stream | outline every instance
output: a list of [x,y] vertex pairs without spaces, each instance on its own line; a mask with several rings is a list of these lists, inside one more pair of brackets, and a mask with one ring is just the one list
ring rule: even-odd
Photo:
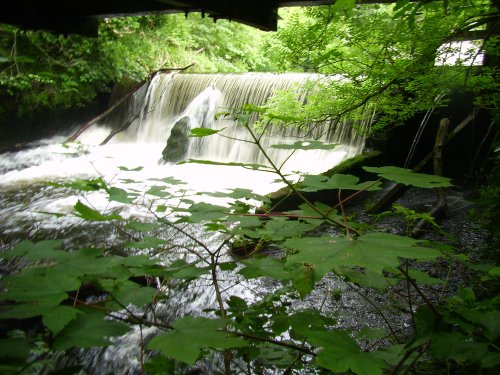
[[[120,245],[125,239],[122,227],[108,223],[85,221],[75,213],[74,207],[79,201],[99,212],[118,214],[126,220],[149,221],[166,206],[182,207],[197,202],[225,205],[231,204],[230,198],[214,196],[213,192],[228,192],[234,189],[250,189],[254,194],[266,195],[284,186],[273,173],[232,166],[190,163],[180,164],[162,162],[162,152],[173,127],[180,118],[189,116],[192,128],[199,127],[221,130],[229,137],[245,140],[237,141],[215,135],[202,139],[191,140],[185,158],[242,163],[267,163],[265,159],[254,146],[248,144],[244,129],[226,119],[214,119],[215,113],[226,108],[235,108],[249,102],[261,106],[275,89],[284,89],[306,78],[303,74],[284,77],[264,75],[179,75],[160,75],[147,88],[135,96],[122,115],[107,123],[100,123],[85,131],[75,143],[63,143],[72,132],[33,142],[21,151],[0,154],[0,236],[2,249],[7,249],[21,240],[64,239],[67,249],[89,246],[103,247],[112,253],[123,251]],[[348,124],[325,124],[325,128],[306,138],[294,129],[261,138],[275,163],[284,163],[283,172],[296,179],[296,170],[305,173],[319,173],[364,150],[364,138],[348,130]],[[340,327],[352,329],[365,325],[380,329],[384,323],[373,308],[347,283],[328,274],[306,300],[283,300],[297,310],[309,307],[321,308],[324,314],[338,317]],[[158,333],[155,328],[136,328],[129,333],[116,339],[113,345],[103,349],[77,350],[53,359],[55,369],[82,364],[88,374],[140,374],[140,343]],[[189,283],[168,284],[168,298],[155,306],[155,316],[169,324],[177,317],[204,314],[204,309],[218,308],[210,279],[207,275]],[[225,238],[221,233],[206,231],[202,224],[165,226],[154,234],[176,244],[175,248],[167,252],[156,252],[149,249],[133,250],[168,264],[178,259],[196,260],[195,252],[203,252],[200,242],[213,251],[223,244]],[[260,300],[280,287],[277,282],[264,279],[246,280],[233,271],[221,271],[220,279],[225,298],[238,296],[250,303]],[[334,150],[297,151],[290,157],[290,151],[268,148],[273,144],[293,143],[298,139],[305,142],[315,140],[340,144]],[[134,200],[133,204],[112,200],[105,189],[81,189],[84,180],[102,181],[107,187],[127,191]],[[100,145],[112,129],[118,127],[125,116],[138,110],[142,113],[129,128],[104,145]],[[453,225],[461,232],[467,206],[466,199],[457,192],[450,206],[459,214],[460,220]],[[215,357],[211,363],[201,363],[194,369],[186,369],[186,373],[209,374],[222,369],[220,358]],[[403,330],[409,326],[406,314],[386,306],[394,325]],[[472,247],[485,239],[478,228],[462,241]],[[387,305],[386,297],[373,294],[370,298],[381,306]],[[412,198],[405,197],[410,205],[421,204],[423,200],[411,192]],[[0,263],[0,273],[12,272],[8,264]],[[401,228],[401,224],[388,221],[387,227]],[[231,255],[226,254],[218,261],[231,260]],[[134,307],[138,315],[143,313],[140,307]],[[257,197],[251,204],[260,206]]]

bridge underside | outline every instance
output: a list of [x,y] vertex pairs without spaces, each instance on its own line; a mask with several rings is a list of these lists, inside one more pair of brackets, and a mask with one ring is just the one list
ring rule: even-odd
[[[243,23],[267,31],[276,30],[278,18],[277,11],[278,7],[332,4],[336,0],[200,0],[91,0],[75,1],[45,0],[3,0],[0,4],[0,22],[16,25],[24,29],[43,30],[48,30],[58,33],[68,34],[75,33],[87,35],[96,35],[99,18],[108,17],[174,13],[183,13],[200,12],[214,19],[228,19]],[[395,2],[395,0],[362,0],[357,3],[384,3]]]

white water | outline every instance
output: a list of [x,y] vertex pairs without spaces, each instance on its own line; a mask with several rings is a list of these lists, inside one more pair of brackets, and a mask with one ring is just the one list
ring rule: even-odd
[[[248,139],[248,135],[228,119],[213,120],[215,113],[247,103],[261,106],[273,90],[286,88],[309,77],[308,75],[293,75],[279,76],[262,74],[258,75],[205,75],[194,77],[190,75],[158,75],[142,96],[139,92],[125,112],[114,118],[122,120],[139,109],[142,115],[127,131],[117,135],[107,145],[100,145],[114,126],[121,126],[120,121],[102,123],[87,130],[72,144],[62,144],[69,134],[38,141],[23,151],[0,154],[0,233],[4,245],[25,238],[39,239],[43,236],[76,240],[76,247],[91,240],[93,245],[111,248],[114,244],[124,242],[117,233],[100,222],[91,226],[75,215],[73,207],[79,200],[105,214],[118,212],[123,217],[146,218],[152,216],[148,210],[160,204],[171,205],[182,204],[183,198],[224,205],[225,199],[197,194],[201,192],[225,191],[237,187],[250,189],[259,194],[265,194],[279,189],[284,184],[275,182],[276,174],[236,167],[195,164],[163,164],[160,159],[171,129],[177,119],[187,115],[192,119],[192,126],[220,129],[227,127],[223,134],[235,138]],[[316,139],[341,145],[337,148],[329,151],[302,151],[294,153],[282,168],[284,172],[300,171],[304,173],[322,172],[334,166],[347,157],[359,153],[363,146],[363,137],[355,135],[345,123],[331,129],[319,128],[307,139],[295,129],[288,129],[274,137],[263,136],[262,143],[278,166],[289,157],[291,151],[282,151],[268,148],[273,143],[292,143],[298,140]],[[137,330],[117,339],[116,345],[102,350],[81,351],[80,356],[90,374],[106,373],[127,374],[138,373],[138,361],[141,338]],[[256,163],[268,164],[262,155],[251,145],[215,135],[191,142],[186,158],[208,159],[225,162]],[[156,313],[167,321],[188,314],[198,314],[205,308],[215,306],[215,298],[209,281],[201,278],[190,284],[189,290],[172,290],[173,297],[158,305]],[[107,184],[136,194],[137,205],[110,202],[105,191],[81,191],[47,185],[47,182],[64,182],[88,179],[101,177]],[[227,295],[239,296],[250,302],[268,293],[274,286],[259,280],[242,280],[239,275],[229,272],[221,274],[223,289]],[[184,229],[211,248],[216,248],[225,240],[213,232],[204,231],[201,225],[193,225]],[[161,261],[168,262],[181,258],[191,261],[192,254],[187,253],[181,247],[162,255]],[[175,196],[164,198],[144,194],[149,188],[160,185]],[[177,237],[171,240],[195,248],[190,241],[176,232]],[[158,180],[165,178],[183,180],[183,184],[168,184]],[[172,234],[166,230],[161,235],[170,239]],[[144,332],[148,337],[156,332]]]
[[[237,167],[193,164],[160,164],[161,154],[173,125],[178,118],[188,115],[192,120],[192,127],[227,128],[222,133],[232,138],[249,139],[245,129],[226,119],[213,120],[217,112],[248,103],[260,106],[275,90],[288,88],[312,76],[301,74],[273,75],[269,74],[229,75],[177,75],[157,75],[143,95],[138,94],[129,105],[128,111],[142,110],[142,115],[127,131],[117,135],[106,145],[99,145],[109,133],[113,123],[97,125],[85,131],[74,144],[62,145],[67,135],[39,141],[24,151],[0,154],[0,207],[1,233],[29,232],[28,227],[62,228],[81,222],[72,212],[74,204],[79,200],[104,213],[117,208],[124,217],[145,215],[143,207],[153,204],[153,198],[145,196],[139,207],[108,201],[105,191],[81,192],[45,186],[46,181],[58,182],[101,177],[111,186],[136,192],[139,196],[153,186],[163,185],[154,179],[171,177],[184,181],[183,185],[169,186],[170,192],[187,191],[180,193],[191,198],[220,204],[220,199],[196,195],[201,191],[225,191],[236,187],[250,189],[259,194],[265,194],[279,189],[284,184],[274,182],[276,175]],[[298,129],[289,129],[273,137],[264,136],[261,142],[278,166],[292,154],[283,167],[283,172],[319,173],[360,152],[363,146],[363,137],[353,133],[346,124],[341,124],[332,129],[317,129],[311,138],[302,138]],[[214,135],[206,138],[191,140],[187,157],[219,161],[268,164],[263,155],[251,144]],[[292,143],[298,140],[314,139],[341,144],[333,150],[292,151],[272,149],[269,145],[279,143]],[[169,199],[168,204],[179,204],[179,199]],[[63,218],[46,213],[66,214]],[[140,167],[141,171],[128,171]],[[164,203],[156,198],[155,203]]]

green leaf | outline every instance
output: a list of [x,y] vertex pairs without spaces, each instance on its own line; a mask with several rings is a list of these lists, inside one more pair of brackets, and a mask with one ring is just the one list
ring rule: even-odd
[[243,233],[249,237],[254,238],[262,238],[268,240],[279,241],[291,237],[296,237],[319,226],[320,222],[308,223],[296,220],[287,220],[284,218],[274,218],[268,221],[267,221],[263,228],[259,227],[252,230],[248,229],[243,230]]
[[339,145],[335,144],[328,144],[318,141],[313,140],[309,141],[297,141],[292,144],[276,144],[269,147],[277,149],[298,150],[328,150],[333,149]]
[[380,184],[375,181],[370,181],[359,183],[359,178],[351,175],[335,174],[330,177],[319,175],[306,175],[300,183],[300,190],[305,191],[334,190],[332,189],[363,190],[373,191],[380,189]]
[[149,232],[159,228],[161,224],[155,223],[147,223],[135,221],[131,221],[126,224],[126,228],[132,229],[141,232]]
[[152,339],[147,346],[149,349],[161,351],[165,355],[188,364],[193,365],[200,356],[202,349],[211,348],[220,350],[247,346],[248,344],[240,338],[236,337],[229,333],[221,331],[224,323],[222,320],[188,316],[176,320],[173,325],[174,329],[173,331],[160,334]]
[[48,185],[58,187],[64,187],[82,191],[97,191],[102,189],[106,190],[107,186],[106,182],[101,178],[86,180],[76,180],[69,182],[63,183],[59,183],[49,182]]
[[170,193],[166,191],[165,192],[166,186],[153,186],[144,193],[146,194],[156,196],[162,198],[166,197],[171,196],[171,193]]
[[496,352],[490,352],[485,355],[481,358],[481,366],[484,368],[492,368],[500,365],[500,355],[497,350]]
[[194,128],[189,131],[191,132],[190,137],[204,137],[219,133],[220,132],[224,130],[226,128],[218,129],[220,130],[205,128]]
[[123,166],[119,166],[118,168],[123,171],[141,171],[143,168],[144,167],[140,166],[134,168],[130,168]]
[[337,373],[343,373],[351,370],[354,374],[369,375],[381,375],[383,369],[387,367],[385,363],[371,353],[362,351],[358,344],[351,338],[347,332],[338,330],[330,331],[311,326],[294,327],[299,333],[306,337],[309,342],[318,347],[324,348],[318,354],[315,361],[319,366]]
[[27,268],[18,274],[7,276],[3,279],[4,292],[0,296],[0,300],[10,300],[20,302],[37,302],[41,304],[50,304],[57,305],[68,297],[66,291],[71,291],[76,289],[80,286],[80,282],[76,276],[68,273],[54,272],[52,268],[47,268]]
[[172,185],[184,185],[187,183],[183,181],[175,178],[173,177],[166,177],[162,178],[153,178],[147,179],[153,181],[158,181],[166,183]]
[[474,362],[485,356],[488,351],[488,345],[485,343],[479,343],[471,340],[469,335],[465,335],[458,332],[438,332],[432,336],[431,350],[432,354],[438,358],[454,359],[458,362],[462,362],[469,361]]
[[17,305],[11,305],[5,306],[1,308],[0,317],[2,319],[26,319],[31,318],[42,315],[46,312],[52,310],[56,306],[58,306],[58,303],[52,303],[49,300],[48,303],[38,301],[34,302],[25,303]]
[[131,327],[123,323],[107,319],[105,314],[95,310],[84,308],[86,309],[80,309],[81,313],[67,325],[63,329],[54,339],[53,348],[56,350],[65,350],[72,347],[85,348],[100,346],[106,346],[110,344],[109,337],[117,336],[125,334]]
[[225,198],[226,197],[236,199],[245,199],[249,200],[252,199],[260,201],[268,201],[269,199],[268,197],[254,193],[249,189],[236,188],[229,191],[231,192],[201,192],[197,194],[201,195],[205,195],[215,197],[221,197]]
[[80,200],[75,204],[74,208],[77,212],[79,217],[86,220],[91,221],[102,221],[119,220],[123,220],[123,218],[116,214],[108,215],[104,215],[97,211],[84,204]]
[[219,264],[220,269],[224,271],[232,271],[238,267],[238,264],[235,262],[225,262]]
[[281,261],[273,258],[267,257],[254,257],[241,261],[245,267],[238,272],[248,279],[256,278],[265,276],[273,278],[279,280],[288,280],[290,277],[289,272],[284,269],[285,264]]
[[296,361],[296,354],[289,349],[284,348],[269,344],[265,344],[263,345],[257,345],[258,353],[255,358],[258,358],[259,363],[269,366],[275,366],[281,368],[288,367]]
[[377,173],[380,177],[406,185],[409,185],[422,188],[429,188],[448,187],[452,186],[449,178],[421,173],[416,173],[411,170],[392,166],[378,167],[369,167],[365,166],[362,168],[369,172]]
[[267,257],[253,257],[241,262],[246,266],[238,272],[248,279],[262,277],[270,277],[277,280],[287,281],[291,281],[294,287],[299,293],[299,295],[303,298],[312,291],[315,282],[313,269],[311,268],[309,264],[291,264],[287,265],[283,262],[279,260]]
[[108,189],[109,199],[112,201],[116,201],[122,203],[134,203],[134,198],[138,195],[136,194],[131,194],[124,190],[119,188],[113,187],[112,187]]
[[31,346],[32,343],[30,339],[26,338],[2,338],[0,341],[0,358],[10,357],[11,358],[26,358],[29,354],[32,349]]
[[346,10],[351,10],[354,8],[356,0],[336,0],[334,4],[332,6],[332,10],[337,11],[345,9]]
[[28,240],[23,240],[17,244],[10,250],[0,254],[0,258],[4,258],[23,257],[30,260],[51,259],[57,259],[61,257],[67,257],[67,252],[60,250],[62,244],[62,240],[46,240],[35,243]]
[[365,326],[355,335],[360,339],[380,339],[386,336],[386,332],[384,329],[380,329],[372,328]]
[[249,103],[242,105],[242,110],[245,111],[259,113],[264,113],[268,110],[264,107],[259,106],[252,104]]
[[46,327],[55,335],[56,335],[68,324],[75,319],[79,313],[82,313],[78,309],[68,306],[56,306],[50,310],[43,313],[43,322]]
[[294,288],[296,289],[300,296],[302,298],[306,297],[313,289],[315,281],[314,269],[309,264],[306,263],[302,264],[295,264],[287,265],[286,268],[289,274],[289,277],[292,282]]
[[107,305],[107,307],[111,307],[122,308],[122,306],[127,306],[130,304],[132,304],[139,307],[147,304],[152,302],[158,291],[154,288],[146,286],[142,286],[136,283],[130,281],[126,281],[120,283],[114,291],[114,298],[122,305],[118,305],[113,303]]
[[420,283],[424,284],[435,285],[439,285],[444,283],[444,281],[440,279],[431,277],[428,273],[419,270],[415,270],[411,269],[408,273],[411,278]]
[[188,210],[190,214],[189,219],[192,222],[201,222],[213,220],[217,220],[227,216],[227,208],[222,206],[215,205],[203,202],[199,202],[191,205]]
[[345,277],[347,281],[351,282],[357,285],[369,287],[375,289],[382,291],[391,285],[388,279],[384,274],[374,271],[370,269],[365,269],[351,268],[343,266],[333,268],[334,272],[338,275]]
[[145,236],[141,241],[135,242],[128,242],[123,245],[124,247],[129,248],[143,249],[160,247],[166,244],[168,242],[165,240],[160,238],[149,236]]
[[187,263],[184,259],[178,259],[170,265],[164,269],[164,273],[169,276],[174,278],[185,279],[194,279],[209,272],[210,268],[208,267],[199,267],[195,266],[200,262],[196,261],[191,263]]
[[317,277],[321,277],[336,267],[341,266],[362,267],[380,273],[387,268],[397,268],[400,263],[400,258],[408,258],[422,261],[433,260],[442,254],[437,250],[418,246],[418,240],[386,233],[370,233],[354,239],[326,237],[292,238],[285,241],[284,246],[299,251],[288,258],[287,263],[298,263],[311,264],[314,268]]
[[194,159],[187,159],[189,160],[182,161],[177,164],[181,164],[189,163],[202,164],[211,165],[230,166],[243,167],[248,169],[257,170],[264,170],[269,172],[270,168],[264,165],[260,164],[243,163],[231,162],[219,162],[206,160]]
[[[275,320],[278,324],[280,320],[284,320],[288,326],[292,327],[293,333],[297,333],[301,335],[300,340],[305,339],[304,332],[308,333],[312,330],[325,330],[327,326],[333,326],[336,324],[336,320],[322,315],[317,310],[309,309],[303,311],[297,312],[289,316],[276,318]],[[279,324],[283,325],[283,321]]]

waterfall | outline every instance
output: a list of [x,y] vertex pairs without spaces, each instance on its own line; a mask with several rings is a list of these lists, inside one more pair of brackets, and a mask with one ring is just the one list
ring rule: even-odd
[[[132,115],[130,108],[142,108],[141,115],[128,130],[115,137],[114,142],[132,142],[161,143],[166,144],[173,127],[178,120],[188,116],[191,128],[200,127],[215,129],[224,129],[221,134],[203,138],[190,138],[189,147],[185,158],[204,159],[222,162],[234,162],[267,164],[264,156],[253,143],[244,142],[250,140],[248,131],[227,117],[214,118],[217,113],[240,109],[245,104],[260,106],[278,90],[299,89],[301,84],[309,80],[321,79],[321,76],[303,73],[274,74],[270,73],[224,74],[197,74],[172,73],[155,75],[147,89],[135,96],[134,102],[127,111]],[[369,113],[363,123],[352,124],[348,120],[339,123],[329,122],[311,128],[307,131],[291,126],[273,130],[261,137],[261,143],[273,161],[279,165],[287,159],[287,169],[309,171],[308,167],[314,164],[318,168],[315,172],[328,169],[349,157],[359,154],[364,146],[364,136],[353,128],[361,129],[366,128],[372,119]],[[339,145],[333,150],[296,151],[290,159],[290,150],[285,150],[270,148],[273,144],[293,143],[298,140],[307,141],[312,139]],[[114,127],[121,127],[116,121],[107,125]],[[256,121],[256,115],[250,118],[250,122]],[[121,119],[125,116],[114,116]],[[234,141],[239,138],[244,141]]]

